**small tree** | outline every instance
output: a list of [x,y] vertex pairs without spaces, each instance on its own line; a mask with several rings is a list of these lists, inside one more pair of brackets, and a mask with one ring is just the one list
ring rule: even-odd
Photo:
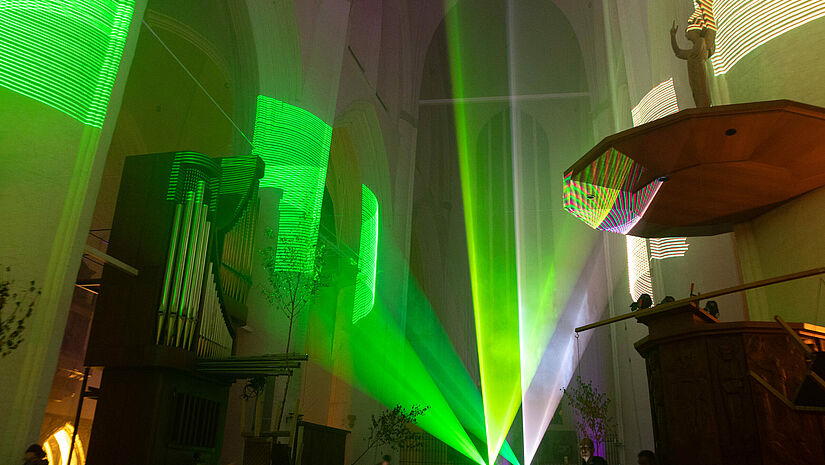
[[604,444],[609,432],[611,419],[608,412],[610,400],[606,394],[601,392],[589,382],[585,383],[580,376],[577,376],[575,386],[563,389],[564,396],[576,414],[576,424],[578,432],[581,437],[588,437],[598,444]]
[[406,411],[401,405],[397,405],[392,409],[384,410],[377,418],[371,414],[371,423],[367,440],[367,448],[351,463],[354,465],[371,450],[376,447],[387,445],[398,451],[401,447],[416,447],[420,444],[418,435],[410,429],[410,425],[416,424],[419,417],[428,410],[429,406],[421,407],[415,404]]
[[[281,311],[289,320],[285,353],[288,359],[295,320],[314,300],[321,288],[328,286],[328,277],[323,272],[326,250],[323,244],[317,244],[313,261],[307,270],[305,261],[306,257],[299,237],[279,237],[271,227],[265,231],[267,238],[277,243],[261,250],[263,265],[267,272],[268,285],[263,291],[268,301]],[[291,375],[287,376],[277,420],[277,430],[280,431]]]
[[21,289],[15,289],[13,280],[7,277],[11,271],[11,267],[5,267],[6,276],[0,278],[0,358],[7,356],[18,347],[23,340],[24,323],[30,317],[38,297],[41,293],[40,289],[35,287],[35,281],[30,281],[28,286]]

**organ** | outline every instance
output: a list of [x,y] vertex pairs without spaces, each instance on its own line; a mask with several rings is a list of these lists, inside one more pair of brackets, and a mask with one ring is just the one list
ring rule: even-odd
[[226,360],[233,352],[234,332],[233,323],[244,324],[246,298],[249,292],[254,251],[254,234],[258,211],[258,182],[263,174],[263,162],[256,156],[213,158],[194,152],[176,152],[127,157],[116,205],[108,252],[140,270],[135,278],[108,266],[104,270],[100,296],[90,333],[86,365],[104,368],[87,464],[117,463],[128,457],[131,463],[191,463],[196,456],[205,463],[218,462],[229,386],[235,378],[216,371],[197,371],[201,364]]

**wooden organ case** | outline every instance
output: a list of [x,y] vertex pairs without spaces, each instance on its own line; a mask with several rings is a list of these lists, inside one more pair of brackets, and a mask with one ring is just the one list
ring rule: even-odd
[[263,173],[263,163],[257,156],[213,158],[192,151],[131,156],[125,163],[107,252],[139,269],[138,277],[129,276],[108,265],[104,270],[100,296],[90,334],[86,365],[104,368],[87,459],[88,465],[120,463],[153,464],[219,463],[229,385],[233,380],[197,372],[198,360],[218,359],[232,355],[234,336],[233,323],[244,324],[254,249],[254,232],[258,210],[258,181]]

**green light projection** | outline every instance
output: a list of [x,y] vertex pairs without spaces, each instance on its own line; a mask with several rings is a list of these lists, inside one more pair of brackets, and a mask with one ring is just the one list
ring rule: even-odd
[[[381,292],[376,293],[374,309],[355,325],[348,317],[342,318],[342,308],[332,302],[339,302],[339,293],[333,292],[333,301],[314,307],[308,316],[307,349],[312,361],[319,364],[341,380],[359,389],[386,406],[419,404],[431,406],[418,426],[477,463],[487,463],[476,446],[484,442],[485,426],[482,399],[475,382],[461,360],[416,280],[403,272],[410,267],[403,253],[390,244],[381,244],[380,258],[387,281],[408,280],[408,296],[405,304],[396,298],[381,298]],[[499,452],[512,464],[520,463],[506,441]],[[407,318],[399,317],[404,312]]]
[[0,0],[0,85],[59,110],[87,125],[101,129],[105,117],[112,88],[119,66],[134,8],[134,0],[71,0],[55,1],[33,0]]
[[[411,276],[407,304],[407,338],[457,417],[468,433],[484,441],[486,434],[482,397],[464,364],[456,352],[437,316],[436,316],[426,295]],[[505,441],[499,453],[513,465],[520,464],[509,444]]]
[[[473,60],[484,60],[478,55],[464,54],[463,43],[471,43],[462,30],[462,16],[465,12],[460,6],[453,9],[445,18],[450,65],[453,98],[457,99],[453,106],[465,218],[470,273],[472,286],[482,394],[486,431],[488,463],[494,463],[521,403],[521,383],[518,292],[516,266],[515,221],[513,213],[512,161],[509,153],[481,152],[484,144],[469,140],[470,124],[476,124],[483,116],[465,103],[465,98],[477,96],[468,92],[464,69],[484,69],[470,64]],[[473,89],[477,92],[492,92],[495,76],[474,76]]]
[[361,227],[358,266],[359,270],[357,274],[352,322],[355,323],[369,314],[373,307],[375,300],[375,292],[379,223],[379,206],[376,197],[367,186],[362,185],[362,204]]
[[[284,190],[280,206],[280,216],[278,234],[278,243],[290,242],[295,244],[303,258],[298,261],[301,269],[288,271],[309,271],[313,263],[319,227],[321,206],[331,143],[332,128],[317,117],[305,110],[266,96],[258,95],[253,142],[253,153],[265,161],[265,173],[260,182],[260,188],[273,187]],[[279,254],[286,248],[279,248]],[[276,262],[282,262],[276,255]]]
[[[479,464],[485,463],[449,402],[450,397],[443,393],[425,359],[421,358],[406,336],[400,324],[394,316],[395,312],[378,296],[373,310],[356,324],[337,318],[335,305],[318,305],[310,314],[310,325],[313,329],[308,332],[308,352],[313,361],[320,364],[343,381],[361,390],[388,408],[398,404],[408,407],[416,404],[430,407],[417,425],[432,435]],[[334,339],[334,351],[328,355],[322,351],[316,352],[312,348],[328,346],[330,339]],[[455,373],[449,373],[450,378],[455,377]]]

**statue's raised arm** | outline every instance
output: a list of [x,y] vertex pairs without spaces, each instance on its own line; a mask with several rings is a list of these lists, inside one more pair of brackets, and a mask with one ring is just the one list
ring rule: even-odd
[[677,58],[687,60],[690,54],[691,50],[689,49],[681,49],[676,38],[676,34],[678,30],[678,26],[674,20],[670,31],[671,39],[671,44],[673,51]]
[[678,26],[674,20],[670,30],[672,50],[677,57],[687,61],[689,80],[696,108],[705,108],[711,106],[711,102],[706,73],[705,63],[715,48],[716,26],[712,11],[712,0],[695,0],[695,10],[689,19],[685,32],[685,38],[692,43],[692,47],[688,49],[680,49],[677,38]]

